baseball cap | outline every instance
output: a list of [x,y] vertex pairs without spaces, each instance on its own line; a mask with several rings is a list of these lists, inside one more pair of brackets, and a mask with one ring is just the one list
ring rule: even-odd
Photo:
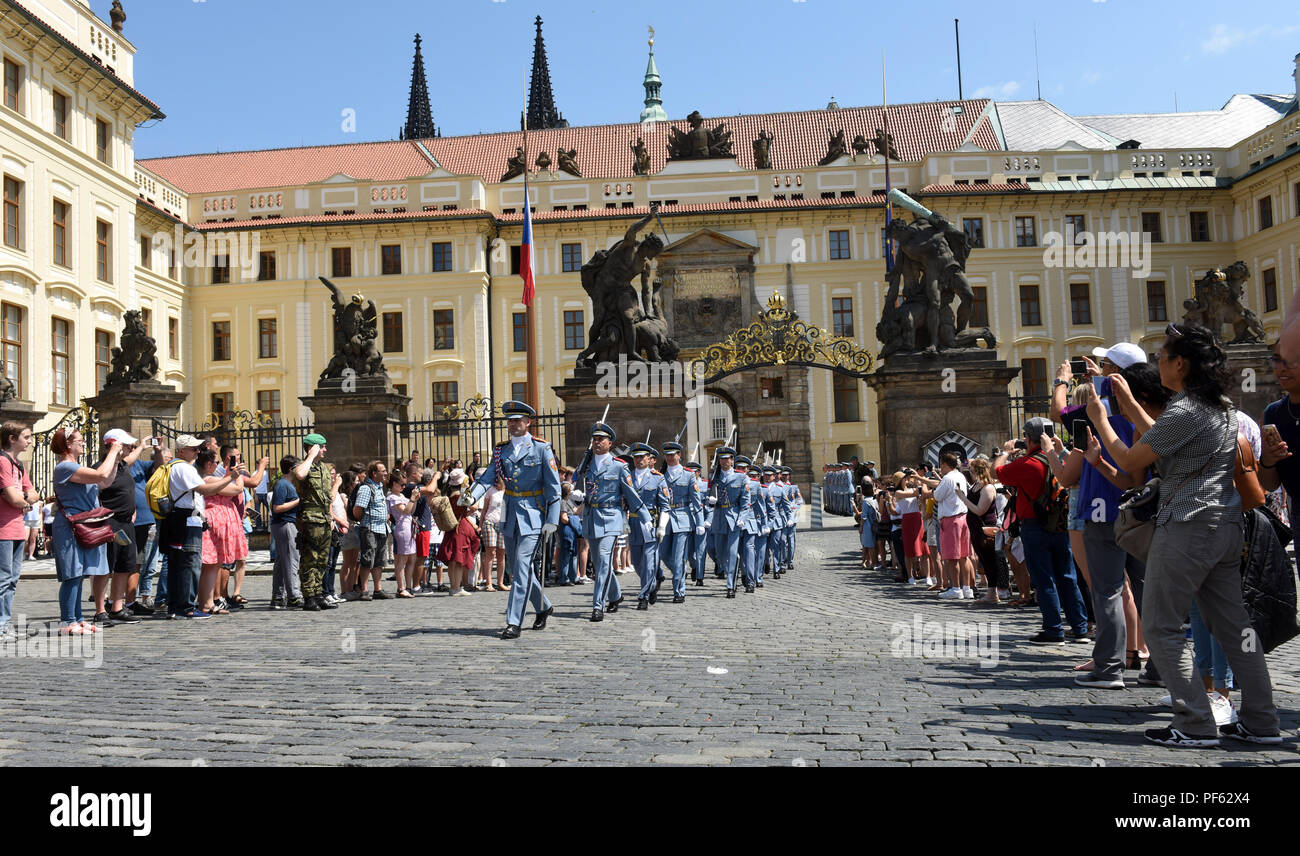
[[1140,347],[1131,343],[1123,342],[1107,348],[1098,347],[1093,349],[1092,354],[1095,357],[1109,360],[1121,369],[1127,368],[1137,363],[1143,363],[1147,361],[1146,355]]
[[1045,417],[1034,417],[1025,422],[1024,431],[1026,437],[1041,445],[1041,438],[1046,427],[1053,425],[1052,420]]
[[105,433],[103,440],[106,444],[113,442],[124,445],[136,445],[139,441],[123,429],[112,429]]
[[176,447],[181,448],[195,448],[203,445],[204,441],[190,434],[182,434],[176,438]]

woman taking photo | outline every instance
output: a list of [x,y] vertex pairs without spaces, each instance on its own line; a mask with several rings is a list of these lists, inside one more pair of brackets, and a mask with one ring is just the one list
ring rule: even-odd
[[81,635],[100,631],[93,623],[84,621],[82,614],[82,584],[86,576],[99,577],[109,573],[106,545],[87,548],[77,542],[72,525],[66,517],[99,508],[99,488],[113,480],[122,446],[112,443],[100,466],[92,469],[79,463],[87,448],[81,431],[58,429],[51,438],[51,449],[57,458],[53,480],[58,506],[52,525],[53,545],[57,577],[60,582],[59,598],[61,635]]
[[[1142,626],[1151,655],[1172,696],[1174,716],[1169,728],[1146,730],[1145,738],[1160,745],[1198,747],[1217,746],[1219,735],[1251,743],[1280,744],[1278,717],[1263,651],[1258,646],[1241,644],[1253,630],[1242,602],[1240,570],[1243,533],[1241,501],[1233,483],[1238,433],[1235,409],[1224,395],[1231,381],[1225,353],[1207,329],[1194,325],[1170,324],[1158,361],[1162,385],[1174,392],[1164,411],[1154,421],[1124,400],[1121,404],[1143,434],[1131,448],[1118,439],[1094,390],[1089,392],[1088,413],[1103,443],[1121,469],[1135,474],[1154,464],[1161,477],[1159,503],[1147,561],[1142,600]],[[1224,650],[1242,691],[1240,722],[1221,726],[1217,733],[1210,702],[1193,669],[1181,625],[1194,602]],[[1131,397],[1124,383],[1115,383],[1115,395]]]
[[394,472],[389,476],[386,500],[392,528],[395,575],[398,598],[406,599],[414,597],[409,584],[414,580],[417,555],[417,534],[413,514],[419,497],[407,498],[402,492],[406,477],[400,472]]
[[999,592],[1007,592],[1009,582],[1005,574],[1005,568],[997,558],[994,539],[997,525],[996,492],[991,465],[987,459],[976,458],[970,461],[969,470],[972,483],[965,496],[959,495],[968,509],[967,521],[972,549],[978,558],[986,579],[987,593],[979,602],[993,604],[1000,604]]

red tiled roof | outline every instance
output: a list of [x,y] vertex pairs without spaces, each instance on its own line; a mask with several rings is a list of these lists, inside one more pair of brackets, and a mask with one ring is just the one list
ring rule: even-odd
[[[141,160],[142,165],[190,194],[305,185],[342,173],[361,180],[394,181],[428,174],[433,167],[412,141],[395,141],[244,152],[205,154]],[[882,107],[852,107],[833,110],[815,110],[706,118],[705,127],[712,128],[723,121],[732,133],[732,147],[741,168],[754,169],[752,143],[763,129],[775,136],[771,152],[774,171],[812,168],[825,155],[830,132],[843,128],[850,143],[858,133],[870,140],[884,124]],[[689,128],[685,119],[657,124],[652,132],[637,123],[541,130],[529,132],[529,161],[545,150],[556,163],[558,148],[577,149],[577,163],[585,177],[620,179],[633,177],[633,157],[629,145],[639,136],[644,138],[651,158],[651,176],[663,168],[667,160],[668,127]],[[988,104],[988,99],[894,105],[889,108],[890,130],[902,161],[917,162],[931,152],[957,150],[969,133],[973,144],[988,151],[999,151],[998,139],[987,121],[970,133]],[[522,140],[518,131],[420,140],[440,165],[454,174],[479,176],[489,183],[497,183]],[[951,106],[961,103],[962,113],[953,115]]]
[[32,21],[49,35],[72,51],[94,68],[153,112],[152,119],[162,119],[166,117],[157,104],[124,81],[98,59],[69,40],[47,23],[15,0],[6,0],[15,8]]
[[931,184],[923,187],[918,193],[923,194],[977,193],[990,193],[1025,192],[1029,190],[1029,186],[1022,184],[980,184],[964,185],[942,184]]

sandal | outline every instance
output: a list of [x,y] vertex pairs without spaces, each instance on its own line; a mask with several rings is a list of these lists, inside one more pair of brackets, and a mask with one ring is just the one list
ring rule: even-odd
[[1036,605],[1032,598],[1025,598],[1021,597],[1010,601],[1010,606],[1015,607],[1023,607]]
[[1073,668],[1073,671],[1078,672],[1087,672],[1091,673],[1094,669],[1094,661],[1090,659],[1090,660],[1080,665]]
[[396,596],[399,598],[414,598],[414,596],[409,589],[403,589],[398,592]]
[[1144,662],[1150,657],[1143,658],[1140,651],[1133,650],[1128,650],[1125,667],[1128,670],[1142,671]]
[[234,603],[241,605],[246,605],[250,602],[241,595],[236,594],[230,600]]

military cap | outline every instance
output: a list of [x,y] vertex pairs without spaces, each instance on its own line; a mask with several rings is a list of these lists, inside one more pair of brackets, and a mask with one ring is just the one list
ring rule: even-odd
[[592,437],[602,436],[607,437],[614,443],[617,438],[614,429],[609,425],[599,421],[592,426],[590,433]]
[[736,451],[733,447],[725,446],[719,449],[716,456],[720,459],[725,458],[730,458],[736,456]]
[[770,465],[762,467],[762,472],[765,474],[776,474],[778,471],[776,467]]
[[501,411],[508,419],[521,418],[534,418],[536,414],[535,410],[526,403],[515,400],[511,400],[501,404]]
[[658,457],[658,453],[654,448],[643,442],[638,442],[633,445],[630,451],[633,456],[646,455],[652,455]]
[[782,465],[778,470],[783,474],[791,474],[792,472],[791,467]]
[[682,447],[678,442],[670,441],[663,444],[662,451],[666,454],[673,453],[680,454],[682,451]]
[[700,463],[695,461],[689,461],[683,464],[684,468],[700,471],[702,468]]
[[734,464],[737,466],[744,466],[749,467],[752,462],[748,456],[740,455],[735,458]]

